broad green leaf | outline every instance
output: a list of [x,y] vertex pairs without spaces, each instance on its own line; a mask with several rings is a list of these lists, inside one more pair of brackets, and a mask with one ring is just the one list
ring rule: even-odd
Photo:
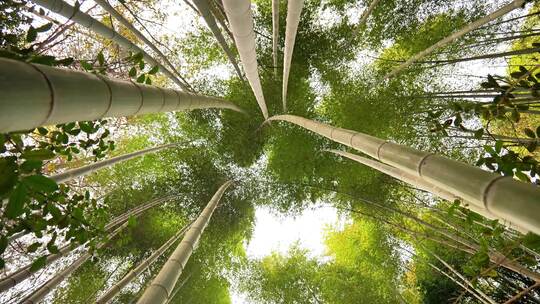
[[31,25],[27,33],[26,38],[26,42],[31,42],[35,41],[37,37],[37,33],[38,33],[36,29],[32,26]]
[[148,74],[152,74],[152,75],[157,73],[159,70],[159,66],[154,66],[148,73]]
[[131,77],[135,77],[137,73],[137,71],[135,67],[132,67],[129,71],[129,76]]
[[28,200],[28,195],[27,190],[25,186],[19,183],[12,192],[10,196],[4,212],[4,216],[8,218],[13,219],[24,213],[25,209],[25,205]]
[[0,196],[2,196],[10,191],[13,187],[17,181],[17,175],[18,177],[17,169],[17,165],[14,157],[5,157],[0,159]]
[[534,131],[529,128],[525,128],[524,131],[524,132],[528,137],[532,138],[536,138],[536,135]]
[[45,32],[51,29],[53,24],[52,23],[48,23],[44,25],[37,28],[36,29],[37,32]]
[[47,259],[47,257],[46,256],[42,256],[33,261],[32,266],[31,264],[30,271],[33,272],[34,272],[42,268],[46,265]]
[[55,156],[54,154],[51,150],[47,149],[39,149],[35,150],[29,150],[22,153],[21,157],[27,160],[41,160],[41,161],[53,158]]
[[43,192],[48,193],[56,191],[58,187],[57,183],[53,180],[49,178],[42,175],[32,175],[24,178],[23,178],[22,182],[30,189],[37,192]]
[[146,76],[147,75],[143,74],[139,76],[136,80],[138,83],[144,83],[145,81]]
[[27,247],[27,251],[28,253],[32,253],[38,250],[41,245],[41,243],[39,242],[34,242],[34,243],[30,245]]

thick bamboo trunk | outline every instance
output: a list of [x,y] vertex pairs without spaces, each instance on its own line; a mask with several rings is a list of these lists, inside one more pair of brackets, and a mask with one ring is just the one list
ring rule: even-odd
[[[167,197],[156,199],[149,202],[141,206],[134,208],[110,221],[104,228],[107,232],[116,226],[126,221],[130,216],[138,216],[147,210],[168,200],[174,196],[167,196]],[[0,293],[3,292],[16,285],[28,278],[34,273],[30,271],[31,264],[29,264],[8,275],[0,280]],[[68,244],[60,248],[58,253],[54,254],[48,255],[46,259],[46,263],[49,264],[55,261],[73,251],[72,245]]]
[[138,30],[136,29],[130,21],[125,18],[105,0],[96,0],[95,2],[98,4],[106,11],[110,14],[124,26],[130,31],[139,39],[142,41],[156,53],[161,59],[174,73],[179,78],[186,84],[188,83],[182,77],[175,67],[161,51],[148,39]]
[[[93,255],[87,251],[77,259],[77,260],[50,279],[44,284],[23,299],[20,303],[29,304],[36,304],[45,298],[45,296],[61,283],[61,282],[77,269]],[[121,226],[116,229],[110,234],[109,233],[108,239],[112,239],[126,227],[129,226],[127,222]],[[102,249],[107,243],[102,241],[97,247],[97,249]]]
[[443,47],[449,44],[455,40],[480,27],[520,7],[527,2],[525,0],[513,0],[512,2],[504,6],[498,10],[467,25],[463,28],[439,41],[433,45],[413,56],[404,63],[397,67],[383,77],[387,79],[394,76],[414,63],[434,52],[434,51]]
[[255,36],[253,25],[253,20],[251,10],[251,4],[250,0],[224,0],[223,3],[240,57],[246,76],[261,110],[264,118],[268,119],[268,113],[259,76],[256,51]]
[[302,0],[289,0],[288,5],[286,23],[285,44],[284,48],[283,71],[282,96],[283,107],[283,111],[287,113],[287,100],[288,82],[290,71],[296,36],[297,32],[304,1]]
[[240,79],[243,79],[243,77],[234,55],[229,47],[217,25],[216,21],[210,10],[208,0],[193,0],[193,2],[198,9],[210,30],[211,30],[214,36],[225,53],[235,70]]
[[0,126],[0,132],[4,133],[13,131],[33,129],[39,126],[57,124],[75,121],[81,121],[94,120],[105,117],[120,117],[150,113],[209,108],[225,108],[241,112],[242,110],[232,103],[221,99],[151,86],[110,78],[95,74],[28,63],[7,59],[0,58]]
[[[383,163],[346,152],[337,150],[327,150],[330,152],[350,159],[363,164],[404,182],[418,189],[429,192],[441,198],[451,202],[459,199],[463,205],[475,212],[480,214],[485,217],[491,219],[498,218],[491,214],[486,210],[469,203],[461,198],[430,183],[417,176],[415,176],[397,168],[387,165]],[[506,221],[503,223],[512,228],[516,229],[515,225]],[[526,233],[526,231],[521,230],[521,232]]]
[[75,22],[106,38],[110,39],[128,51],[132,51],[136,53],[142,53],[146,61],[155,66],[159,66],[160,70],[170,79],[180,86],[183,90],[190,90],[189,83],[179,75],[176,76],[164,66],[143,50],[118,33],[92,17],[85,13],[80,11],[62,0],[32,0],[32,2]]
[[219,188],[203,211],[191,226],[182,240],[151,284],[145,291],[137,303],[140,304],[162,304],[166,302],[172,294],[175,285],[192,253],[196,247],[201,236],[208,223],[222,196],[225,191],[232,183],[232,181],[228,181]]
[[526,230],[540,234],[540,188],[535,185],[529,184],[483,170],[479,168],[427,152],[421,151],[354,131],[334,127],[294,115],[280,115],[269,118],[269,120],[279,120],[291,122],[335,141],[344,144],[368,155],[380,161],[418,177],[473,204],[480,209],[484,209],[501,219],[505,219]]
[[174,244],[185,232],[191,225],[187,225],[174,235],[159,248],[153,252],[150,256],[143,261],[127,274],[118,282],[107,290],[95,303],[103,304],[108,302],[117,294],[128,284],[137,276],[144,271],[158,258]]
[[274,76],[277,77],[278,69],[278,55],[279,33],[279,0],[272,0],[272,21],[273,33],[272,40],[273,54]]
[[104,160],[100,161],[81,167],[73,169],[49,177],[58,183],[62,183],[73,179],[81,176],[85,176],[99,169],[115,165],[115,164],[132,159],[145,154],[162,150],[171,147],[177,146],[179,144],[173,143],[145,149],[138,151],[114,157]]

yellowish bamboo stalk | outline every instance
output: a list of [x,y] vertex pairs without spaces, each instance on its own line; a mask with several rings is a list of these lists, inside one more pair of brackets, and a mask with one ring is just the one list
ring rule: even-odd
[[286,22],[286,26],[285,43],[284,50],[283,71],[282,94],[283,111],[287,113],[287,102],[288,82],[292,60],[296,36],[300,19],[301,12],[303,7],[303,0],[288,0],[288,6]]
[[540,234],[540,188],[535,185],[518,181],[512,178],[485,171],[479,168],[428,152],[421,151],[361,133],[350,130],[338,128],[294,115],[281,115],[270,117],[269,122],[278,120],[291,122],[337,142],[344,144],[380,161],[418,177],[472,204],[481,209],[485,209],[502,220],[506,219],[525,230]]
[[156,277],[145,291],[137,303],[140,304],[161,304],[166,303],[169,298],[172,294],[174,287],[191,255],[195,249],[203,232],[206,227],[224,192],[232,183],[232,181],[228,181],[219,188],[205,208],[186,233],[183,239],[169,258]]

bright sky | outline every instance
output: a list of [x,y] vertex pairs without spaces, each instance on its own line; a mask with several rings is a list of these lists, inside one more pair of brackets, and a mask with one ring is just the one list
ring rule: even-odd
[[[250,242],[247,246],[247,253],[250,258],[261,258],[275,251],[282,253],[286,253],[291,245],[298,241],[301,247],[309,250],[311,257],[322,258],[325,252],[324,241],[324,231],[329,226],[343,227],[346,222],[347,218],[338,214],[336,210],[329,206],[319,206],[312,209],[306,209],[303,213],[296,217],[284,216],[275,214],[265,207],[258,207],[256,210],[256,222],[253,236]],[[247,304],[249,303],[242,294],[238,294],[231,290],[233,304]]]

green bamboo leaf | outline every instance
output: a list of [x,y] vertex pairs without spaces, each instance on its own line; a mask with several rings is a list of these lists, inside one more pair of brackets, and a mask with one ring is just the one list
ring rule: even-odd
[[31,42],[35,41],[37,37],[37,33],[38,33],[36,29],[32,26],[31,25],[27,33],[26,38],[26,42]]
[[526,128],[525,127],[524,132],[528,137],[532,138],[536,138],[536,133],[532,130],[530,128]]
[[131,77],[135,77],[137,73],[137,71],[135,67],[132,67],[129,71],[129,76]]
[[38,149],[36,150],[28,150],[23,152],[21,156],[23,158],[27,160],[45,160],[53,158],[56,155],[51,150],[47,149]]
[[152,75],[157,73],[159,70],[159,66],[154,66],[148,73],[148,74],[152,74]]
[[144,83],[145,81],[146,76],[147,75],[143,74],[139,76],[136,80],[138,83]]
[[36,242],[32,244],[27,247],[27,251],[28,253],[32,253],[38,250],[41,245],[41,243],[40,242]]
[[28,195],[27,190],[25,186],[20,183],[12,192],[10,196],[4,212],[4,216],[10,219],[13,219],[20,215],[24,213],[25,205],[28,200]]
[[105,62],[105,59],[102,51],[100,51],[97,56],[97,59],[100,66],[103,66]]
[[43,257],[40,257],[33,262],[30,268],[30,271],[33,272],[34,272],[42,268],[46,265],[47,259],[46,261],[46,256],[41,256]]
[[52,23],[48,23],[35,29],[38,32],[45,32],[51,29],[53,24]]
[[48,193],[56,191],[58,187],[57,183],[53,180],[49,178],[42,175],[33,175],[23,178],[21,182],[25,184],[28,188],[37,192],[43,192]]

